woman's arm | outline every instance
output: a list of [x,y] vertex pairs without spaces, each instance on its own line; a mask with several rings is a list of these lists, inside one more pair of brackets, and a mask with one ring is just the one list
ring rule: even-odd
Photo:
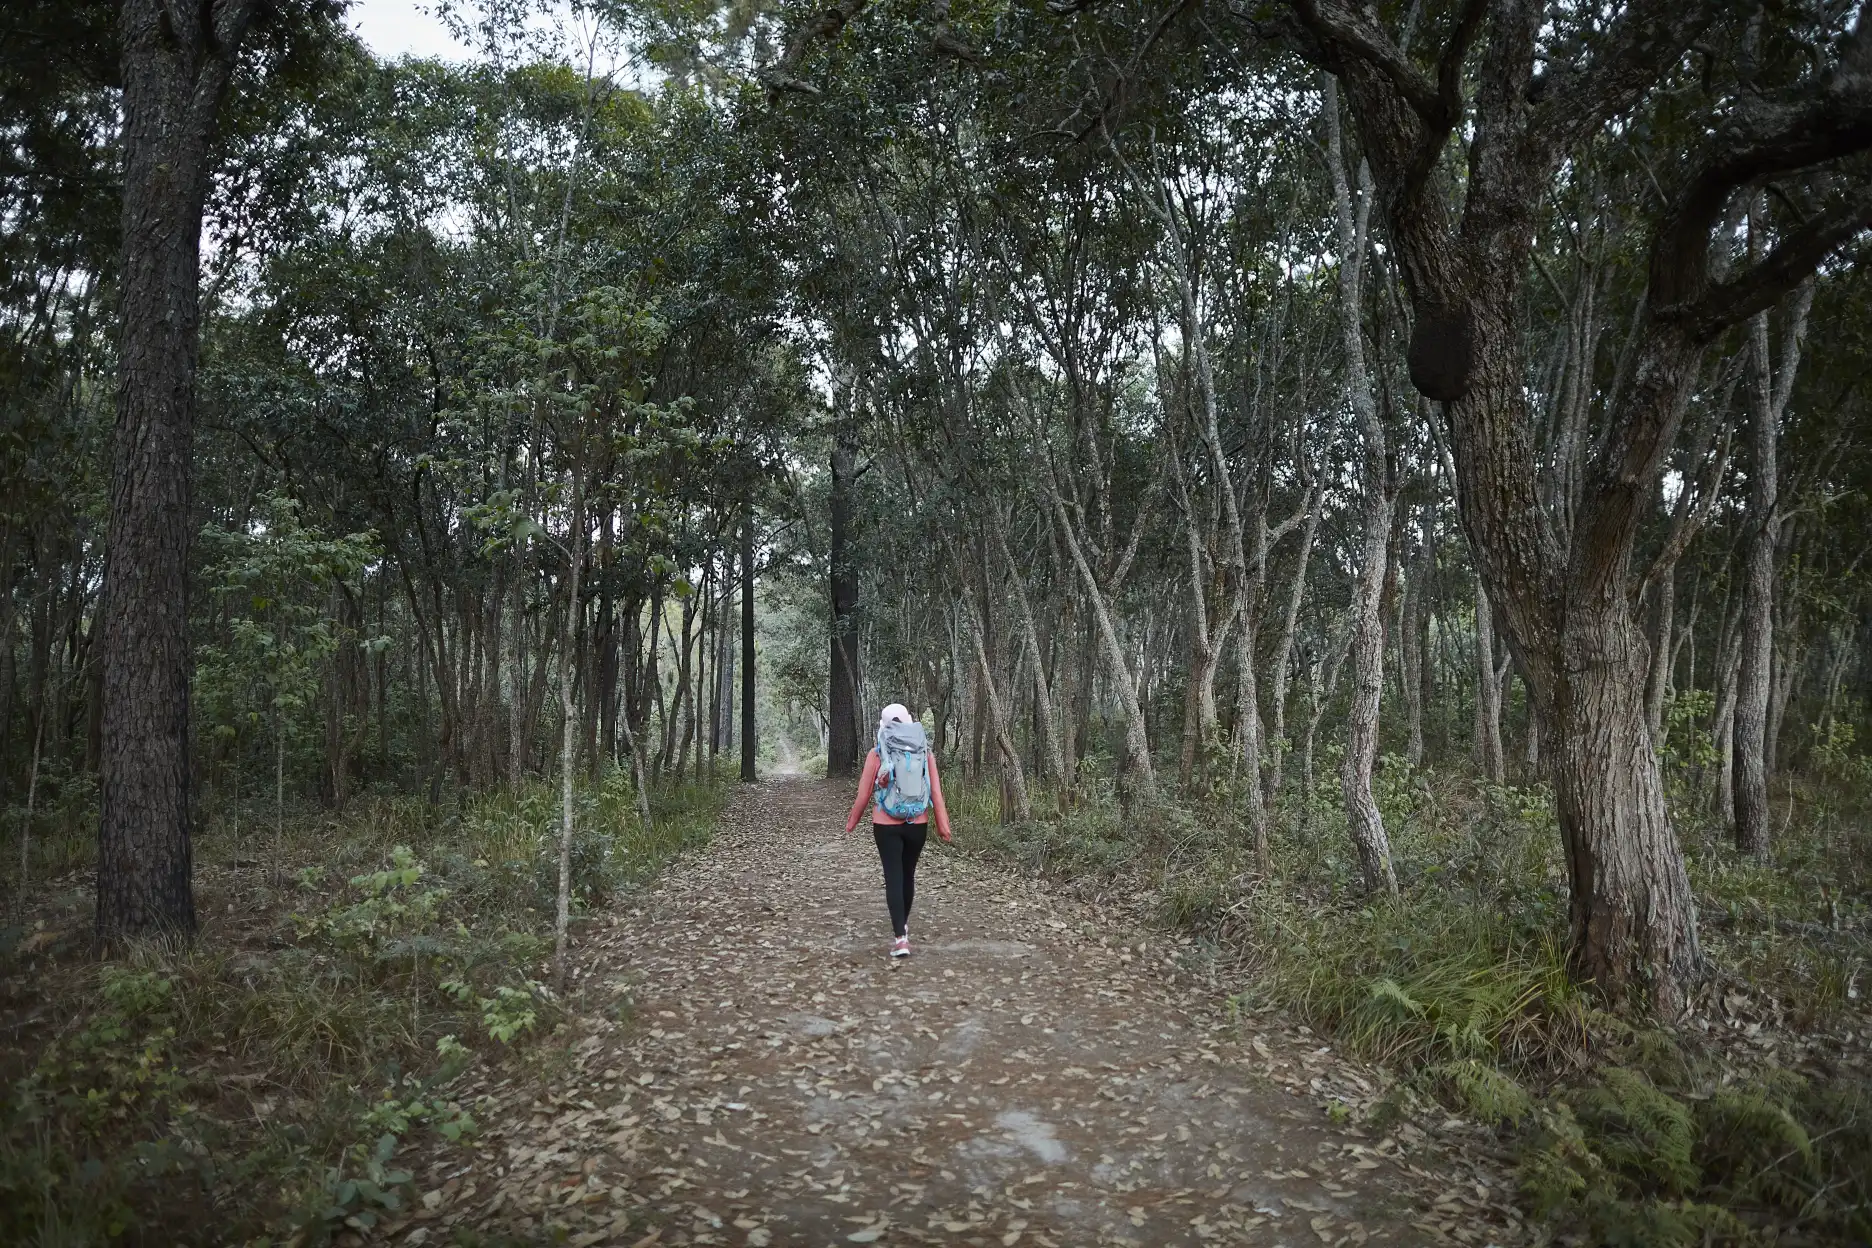
[[855,829],[874,796],[875,785],[880,763],[878,752],[874,748],[868,752],[856,797],[849,813],[846,831],[850,833]]
[[931,750],[927,755],[930,782],[938,832],[944,842],[952,841],[952,835],[934,752]]

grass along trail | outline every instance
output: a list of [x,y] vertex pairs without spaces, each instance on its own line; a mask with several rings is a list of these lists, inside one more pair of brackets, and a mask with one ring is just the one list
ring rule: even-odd
[[1476,1170],[1458,1187],[1418,1167],[1411,1141],[1325,1120],[1323,1100],[1370,1101],[1371,1083],[1305,1034],[1223,1018],[1216,993],[1167,965],[1153,941],[1084,903],[1061,898],[932,844],[920,870],[911,959],[892,965],[875,853],[865,830],[843,835],[844,788],[789,776],[742,790],[710,847],[683,861],[655,888],[585,927],[573,1007],[582,1011],[566,1062],[496,1083],[477,1152],[419,1175],[418,1217],[393,1229],[395,1242],[442,1244],[464,1229],[499,1243],[786,1245],[952,1243],[959,1245],[1481,1243],[1514,1239],[1502,1189]]

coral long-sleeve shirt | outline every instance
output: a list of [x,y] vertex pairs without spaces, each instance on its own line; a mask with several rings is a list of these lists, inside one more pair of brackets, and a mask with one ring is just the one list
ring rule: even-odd
[[[847,832],[855,830],[867,807],[875,801],[876,785],[881,762],[877,749],[873,747],[868,753],[854,802],[848,815]],[[945,842],[951,839],[951,831],[934,751],[928,751],[926,755],[932,802],[939,834]],[[927,824],[929,811],[917,818],[904,821],[893,816],[880,806],[872,809],[872,822],[878,825]]]

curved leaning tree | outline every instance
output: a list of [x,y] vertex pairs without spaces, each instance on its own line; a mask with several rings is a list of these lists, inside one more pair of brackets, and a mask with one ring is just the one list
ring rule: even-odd
[[[1801,3],[1774,11],[1716,0],[1634,0],[1614,8],[1550,0],[1427,0],[1366,7],[1344,0],[1294,0],[1208,12],[1191,0],[1136,13],[1141,41],[1123,71],[1098,70],[1106,95],[1075,118],[1079,135],[1123,124],[1118,110],[1168,29],[1280,48],[1336,77],[1376,188],[1385,244],[1411,315],[1409,373],[1452,456],[1461,521],[1546,739],[1571,885],[1570,930],[1575,971],[1615,993],[1642,991],[1662,1013],[1674,1013],[1701,967],[1695,908],[1680,848],[1670,826],[1645,695],[1650,649],[1639,615],[1647,575],[1637,556],[1710,347],[1796,289],[1872,222],[1872,24],[1848,6]],[[1530,286],[1543,277],[1536,248],[1565,181],[1592,152],[1635,157],[1649,194],[1619,206],[1643,240],[1628,265],[1636,306],[1615,369],[1586,369],[1578,428],[1559,448],[1538,439],[1529,392]],[[813,90],[802,66],[816,43],[837,38],[867,0],[841,0],[804,21],[765,76],[771,91]],[[937,35],[952,40],[948,4],[938,2]],[[1054,0],[1064,16],[1099,0]]]

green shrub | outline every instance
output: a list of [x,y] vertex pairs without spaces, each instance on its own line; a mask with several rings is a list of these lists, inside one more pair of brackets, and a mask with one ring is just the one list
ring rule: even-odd
[[1472,1058],[1433,1066],[1429,1072],[1447,1087],[1449,1099],[1460,1105],[1479,1121],[1492,1126],[1519,1125],[1535,1112],[1535,1100],[1522,1085],[1493,1066]]
[[1640,1073],[1623,1067],[1608,1067],[1593,1082],[1567,1095],[1567,1101],[1606,1169],[1624,1178],[1635,1191],[1659,1191],[1670,1196],[1680,1196],[1697,1188],[1701,1173],[1691,1154],[1695,1136],[1689,1106],[1658,1089]]
[[[556,1023],[561,1006],[532,980],[547,949],[556,884],[556,786],[538,782],[516,792],[472,797],[457,811],[406,798],[360,799],[341,822],[303,818],[290,824],[287,851],[297,888],[265,896],[297,906],[298,915],[276,914],[271,940],[138,950],[57,1002],[71,1023],[35,1056],[0,1101],[0,1244],[98,1244],[127,1234],[159,1243],[233,1242],[282,1227],[310,1247],[405,1206],[409,1176],[395,1159],[408,1141],[427,1134],[449,1145],[472,1137],[475,1117],[446,1088],[476,1056],[530,1045]],[[577,888],[581,908],[649,880],[677,854],[707,839],[725,795],[724,787],[692,786],[657,793],[653,828],[642,828],[629,784],[615,778],[581,791]],[[265,1116],[197,1111],[230,1093],[223,1076],[264,1072],[270,1110]],[[549,888],[537,866],[548,851],[555,855]],[[203,1192],[216,1202],[212,1226],[201,1219]]]
[[1758,1088],[1719,1088],[1697,1108],[1697,1154],[1710,1181],[1744,1200],[1799,1209],[1817,1174],[1814,1146],[1809,1135],[1788,1109]]

